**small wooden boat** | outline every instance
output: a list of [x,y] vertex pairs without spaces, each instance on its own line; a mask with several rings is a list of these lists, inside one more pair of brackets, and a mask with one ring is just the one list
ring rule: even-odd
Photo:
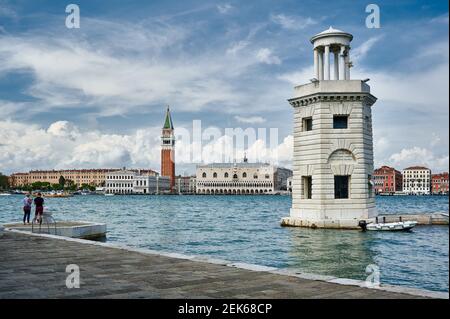
[[398,221],[400,222],[384,223],[371,223],[366,225],[366,230],[371,231],[405,231],[409,230],[413,228],[417,225],[418,221]]

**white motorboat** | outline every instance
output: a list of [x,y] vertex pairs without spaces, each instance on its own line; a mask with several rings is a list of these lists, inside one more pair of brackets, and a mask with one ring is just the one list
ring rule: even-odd
[[418,222],[416,221],[398,221],[400,222],[384,223],[371,223],[366,225],[366,230],[371,231],[404,231],[409,230],[416,226]]
[[0,196],[9,196],[12,194],[8,193],[0,193]]
[[116,194],[110,193],[105,193],[104,196],[113,196]]

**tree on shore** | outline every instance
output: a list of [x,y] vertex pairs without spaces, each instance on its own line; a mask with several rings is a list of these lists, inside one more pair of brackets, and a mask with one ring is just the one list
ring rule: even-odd
[[77,189],[77,185],[71,180],[66,180],[65,183],[65,189],[69,191],[76,191]]
[[34,190],[40,190],[44,191],[51,190],[51,184],[48,182],[42,182],[38,181],[31,184],[31,189]]
[[59,183],[56,183],[51,185],[52,190],[56,191],[61,190],[63,189]]
[[64,189],[65,184],[66,182],[66,178],[65,180],[64,176],[61,175],[59,178],[59,181],[60,189]]
[[4,190],[9,189],[9,185],[8,176],[4,175],[0,172],[0,189]]
[[90,185],[85,183],[84,182],[81,186],[82,191],[83,190],[86,190],[95,191],[95,186]]

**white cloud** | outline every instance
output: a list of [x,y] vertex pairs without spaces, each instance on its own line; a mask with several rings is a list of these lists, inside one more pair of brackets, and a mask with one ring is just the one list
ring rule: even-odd
[[448,171],[449,163],[449,156],[447,155],[439,156],[435,155],[432,151],[426,148],[416,147],[412,147],[414,148],[403,149],[399,152],[391,155],[389,159],[392,164],[393,165],[402,169],[411,166],[421,164],[419,165],[424,165],[435,170],[443,170]]
[[382,38],[382,36],[375,36],[370,38],[364,42],[358,47],[354,48],[356,49],[351,50],[351,57],[354,62],[358,62],[362,60],[370,51],[375,44],[379,42]]
[[66,121],[58,121],[53,123],[52,123],[47,130],[47,134],[48,133],[56,137],[68,138],[72,140],[75,140],[79,134],[78,128],[70,122]]
[[[19,73],[32,77],[27,87],[21,88],[22,93],[33,99],[34,103],[28,103],[28,114],[50,112],[56,109],[76,109],[81,114],[88,112],[96,117],[122,115],[133,113],[151,112],[151,109],[169,103],[177,106],[178,111],[194,112],[206,110],[217,105],[222,105],[216,109],[222,112],[233,113],[243,105],[250,105],[255,99],[254,92],[250,91],[246,85],[242,85],[243,75],[250,76],[264,72],[261,63],[278,64],[282,61],[268,49],[259,49],[244,50],[249,44],[249,39],[255,32],[253,26],[247,39],[239,42],[227,49],[225,42],[218,46],[211,46],[199,52],[186,51],[184,46],[196,37],[195,27],[189,28],[176,25],[156,23],[148,25],[134,24],[123,24],[85,18],[80,32],[94,32],[94,34],[70,37],[54,34],[50,36],[32,32],[18,35],[0,35],[0,76]],[[257,96],[259,110],[274,109],[275,95],[268,89],[283,83],[270,83],[262,77],[253,80],[253,86],[263,93]],[[0,108],[8,109],[7,117],[16,118],[11,105],[0,104]],[[278,101],[283,101],[282,89],[279,93]]]
[[294,86],[310,83],[309,79],[312,79],[314,75],[313,66],[307,66],[299,71],[289,72],[280,74],[276,77],[280,80],[287,82],[291,85]]
[[229,4],[219,4],[221,5],[217,5],[217,7],[218,11],[222,14],[226,14],[234,7]]
[[278,14],[276,15],[272,15],[271,17],[271,21],[279,25],[283,28],[289,30],[301,30],[318,23],[319,22],[310,17],[289,16],[282,14]]
[[277,65],[281,64],[281,60],[278,56],[274,55],[272,51],[270,49],[266,48],[262,48],[256,53],[256,57],[259,62],[271,65],[271,64],[275,64]]
[[[69,121],[58,121],[51,124],[46,128],[18,122],[6,121],[0,121],[0,171],[6,173],[36,169],[98,168],[119,167],[123,166],[141,168],[149,168],[159,171],[160,167],[160,128],[156,127],[145,129],[139,129],[130,134],[108,134],[93,130],[82,130]],[[290,166],[292,155],[292,136],[286,137],[282,143],[274,145],[267,144],[261,139],[254,140],[246,148],[233,144],[233,137],[219,134],[212,142],[202,141],[201,154],[201,160],[206,163],[227,161],[232,162],[233,158],[241,159],[245,151],[249,159],[255,161],[278,163]],[[195,145],[191,140],[182,140],[177,140],[176,149],[176,160],[177,166],[182,167],[187,164],[196,164],[194,155]]]
[[107,167],[135,166],[159,169],[159,143],[157,139],[160,128],[150,128],[146,130],[138,130],[130,135],[123,135],[105,134],[98,131],[82,131],[68,121],[60,121],[53,123],[46,129],[33,125],[8,121],[0,121],[0,139],[2,143],[0,147],[0,171],[17,171],[33,169],[72,168]]
[[239,122],[244,123],[253,124],[257,124],[266,122],[266,119],[260,116],[252,116],[248,117],[238,116],[233,117]]
[[249,42],[247,41],[240,41],[236,43],[235,43],[229,48],[226,50],[227,54],[231,55],[235,55],[241,51],[242,50],[246,48],[249,44]]
[[[52,37],[35,35],[31,36],[0,36],[0,74],[20,72],[31,75],[33,79],[32,85],[24,92],[40,101],[39,112],[44,112],[57,108],[87,108],[91,111],[98,108],[98,115],[105,116],[124,114],[170,102],[186,111],[196,111],[207,108],[209,105],[221,103],[228,110],[238,105],[243,98],[250,100],[251,96],[239,83],[242,74],[250,67],[259,63],[253,56],[233,56],[246,46],[246,42],[239,43],[224,56],[224,48],[215,47],[187,57],[182,43],[195,31],[171,26],[146,29],[127,25],[121,26],[108,22],[85,20],[84,25],[92,24],[100,35],[87,37],[82,42],[57,36]],[[261,57],[266,63],[279,63],[279,59],[262,50]]]
[[270,142],[259,138],[255,140],[246,148],[236,146],[233,142],[233,136],[224,135],[219,138],[203,146],[202,151],[202,163],[228,162],[239,161],[243,159],[244,155],[248,158],[249,162],[265,162],[287,167],[292,167],[293,141],[293,136],[291,135],[286,136],[280,144],[274,145],[270,145]]

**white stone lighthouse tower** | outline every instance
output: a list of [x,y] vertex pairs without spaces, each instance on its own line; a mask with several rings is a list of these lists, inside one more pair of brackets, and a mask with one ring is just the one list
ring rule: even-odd
[[373,189],[371,180],[373,169],[373,151],[371,107],[377,99],[370,93],[370,87],[366,84],[367,80],[350,80],[350,43],[353,37],[351,34],[331,28],[310,38],[314,48],[314,68],[315,76],[310,83],[294,87],[294,97],[288,100],[294,108],[294,141],[293,164],[294,169],[291,216],[282,219],[282,225],[327,228],[358,228],[359,221],[373,219],[376,215]]

